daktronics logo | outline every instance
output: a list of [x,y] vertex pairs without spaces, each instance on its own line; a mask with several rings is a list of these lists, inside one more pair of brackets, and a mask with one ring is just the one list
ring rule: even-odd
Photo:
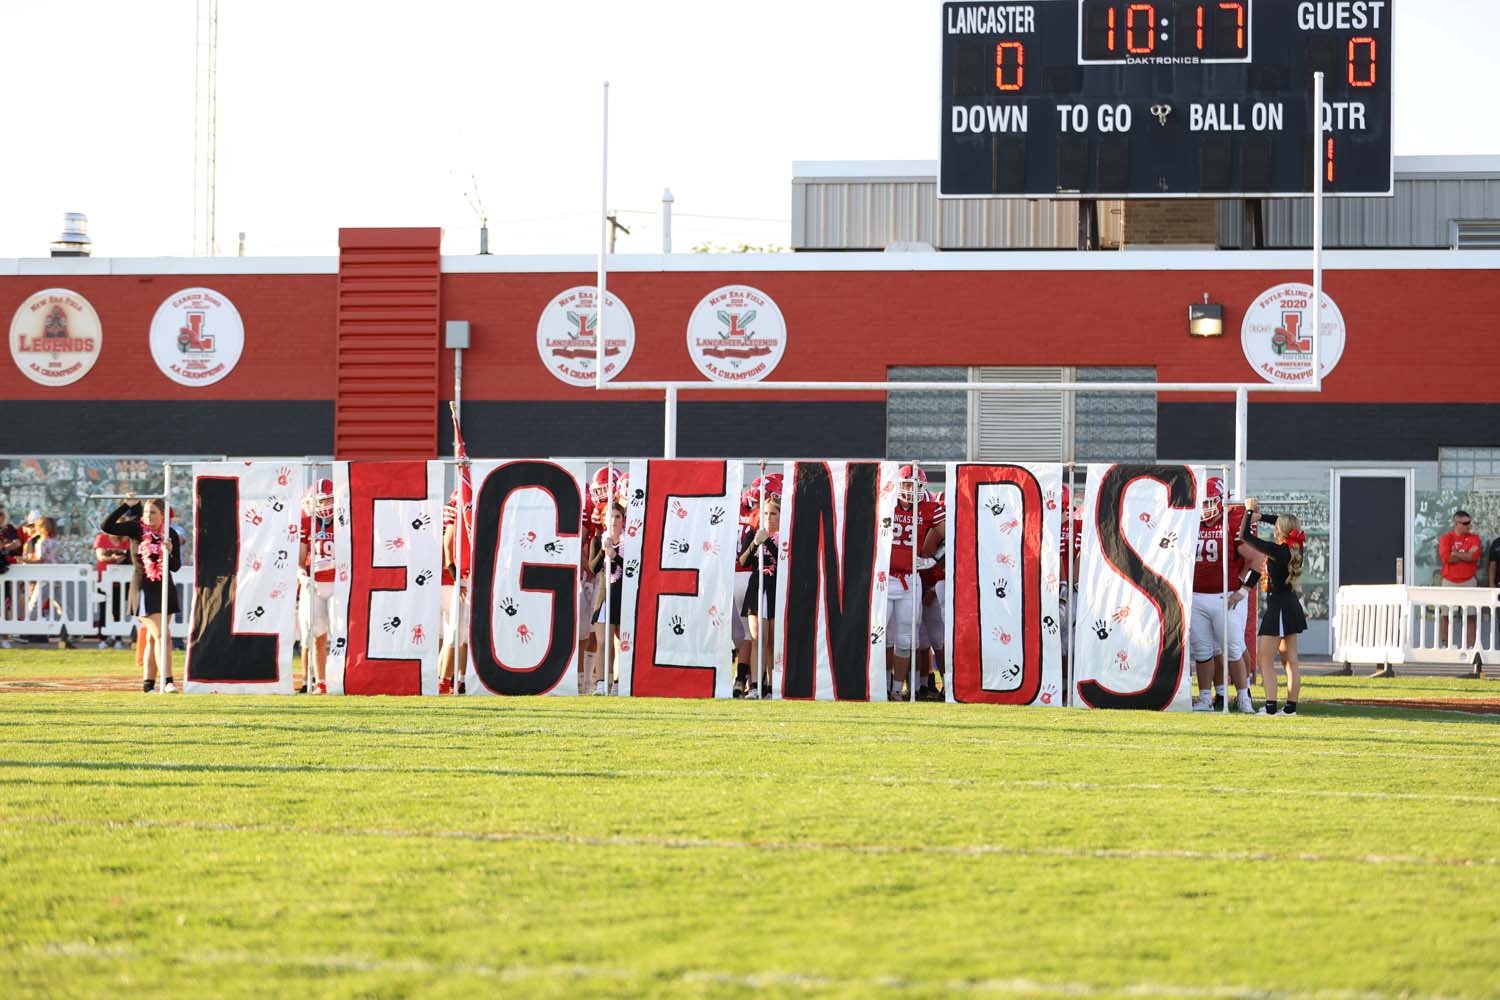
[[102,330],[97,313],[83,296],[66,289],[48,289],[33,294],[16,310],[11,324],[10,343],[13,361],[25,376],[40,385],[63,386],[79,380],[91,370],[102,348]]

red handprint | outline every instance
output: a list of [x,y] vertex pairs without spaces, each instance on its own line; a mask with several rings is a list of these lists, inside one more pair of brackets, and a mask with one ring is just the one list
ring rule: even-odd
[[397,551],[404,549],[406,545],[405,538],[397,537],[399,538],[390,539],[385,542],[385,546],[388,550]]
[[1014,558],[1007,553],[1001,553],[996,556],[997,563],[1004,566],[1010,566],[1014,565]]
[[674,500],[672,503],[672,512],[681,519],[684,519],[688,517],[688,510],[678,501]]
[[519,545],[524,549],[530,549],[534,543],[537,537],[535,532],[527,531],[520,536]]
[[1127,653],[1123,650],[1116,652],[1116,665],[1119,670],[1123,672],[1129,672],[1131,668],[1128,659]]
[[1008,534],[1012,532],[1021,525],[1019,519],[1012,519],[1009,521],[1005,522],[1000,525],[1000,530],[1004,533]]
[[244,514],[244,520],[251,525],[258,526],[263,523],[264,518],[259,513],[255,507],[249,507]]
[[1039,700],[1043,705],[1051,705],[1057,692],[1055,686],[1050,685],[1041,692]]
[[628,536],[633,538],[637,536],[643,525],[642,521],[638,519],[633,519],[627,526],[626,532]]
[[705,540],[702,544],[703,551],[715,555],[720,554],[721,548],[718,542],[711,540]]
[[276,484],[283,487],[288,485],[291,469],[285,465],[277,469]]
[[527,625],[523,623],[517,626],[516,634],[522,643],[529,643],[534,638],[534,633],[529,629]]
[[619,646],[621,653],[630,652],[632,647],[631,634],[622,632],[619,637]]
[[425,631],[419,623],[413,627],[411,637],[412,644],[421,645],[425,643]]
[[1111,619],[1116,623],[1122,623],[1130,617],[1131,609],[1127,606],[1121,606],[1111,615]]

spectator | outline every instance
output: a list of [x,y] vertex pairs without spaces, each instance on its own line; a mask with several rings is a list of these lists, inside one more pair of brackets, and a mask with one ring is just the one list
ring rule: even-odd
[[[27,538],[21,561],[30,564],[55,564],[61,562],[61,542],[58,538],[55,518],[38,516],[33,522],[30,514],[27,519],[32,526],[32,533]],[[42,618],[55,621],[60,615],[61,610],[58,603],[60,584],[39,582],[31,585],[28,596],[26,615],[27,619]]]
[[[1441,585],[1445,587],[1476,587],[1478,565],[1483,549],[1479,536],[1470,530],[1472,519],[1469,513],[1463,510],[1456,510],[1453,516],[1453,530],[1442,535],[1438,544],[1439,556],[1442,567]],[[1467,615],[1466,647],[1474,647],[1477,631],[1477,615]],[[1449,632],[1448,614],[1442,615],[1442,632],[1439,645],[1446,646]]]
[[609,506],[607,528],[591,551],[589,570],[593,573],[608,573],[599,590],[608,589],[607,609],[603,598],[594,614],[594,622],[607,624],[608,636],[606,641],[612,642],[607,692],[612,695],[617,693],[619,674],[619,658],[622,652],[619,628],[622,608],[624,560],[619,548],[625,520],[625,508],[617,503]]
[[[1500,574],[1500,534],[1490,544],[1488,555],[1488,586],[1493,589],[1500,585],[1500,580],[1496,580]],[[0,524],[3,524],[3,512],[0,512]]]
[[4,567],[18,559],[24,544],[22,536],[17,527],[9,521],[7,509],[4,505],[0,503],[0,573],[4,572]]
[[[94,540],[94,551],[96,562],[97,579],[102,585],[105,571],[111,565],[124,565],[130,562],[129,552],[130,542],[127,537],[100,532]],[[111,592],[105,596],[112,603],[112,613],[114,620],[120,620],[122,616],[122,596],[117,588],[111,587]],[[104,603],[101,602],[96,617],[96,625],[100,629],[99,640],[99,648],[104,649],[109,645],[102,632],[104,621]],[[115,648],[122,648],[122,644],[118,638],[115,642]]]

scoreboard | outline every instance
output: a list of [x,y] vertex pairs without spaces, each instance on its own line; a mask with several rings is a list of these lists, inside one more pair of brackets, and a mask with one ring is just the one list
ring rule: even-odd
[[1314,168],[1313,73],[1324,72],[1324,140],[1316,158],[1328,196],[1387,195],[1393,193],[1391,16],[1395,0],[1032,0],[1004,3],[942,2],[942,113],[938,196],[1054,198],[1279,197],[1311,194]]

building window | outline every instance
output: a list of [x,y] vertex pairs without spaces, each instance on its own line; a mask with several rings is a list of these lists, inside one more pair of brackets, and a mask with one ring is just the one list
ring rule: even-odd
[[[967,458],[969,415],[968,393],[963,392],[898,392],[887,395],[887,458],[898,461],[913,460],[928,462],[963,461]],[[970,369],[964,366],[905,366],[888,368],[888,381],[963,382],[970,378]]]
[[1500,491],[1500,448],[1439,448],[1440,488],[1445,491]]

